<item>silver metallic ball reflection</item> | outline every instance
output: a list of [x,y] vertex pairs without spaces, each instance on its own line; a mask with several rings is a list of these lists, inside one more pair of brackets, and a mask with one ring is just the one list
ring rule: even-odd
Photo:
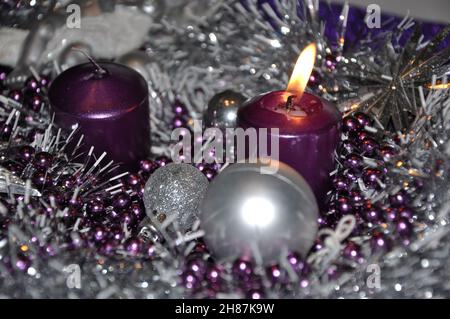
[[215,127],[223,129],[226,128],[232,128],[236,127],[237,112],[239,108],[243,103],[246,99],[246,97],[239,93],[229,90],[225,91],[217,94],[212,98],[208,104],[207,110],[205,111],[203,119],[205,127]]
[[123,64],[128,66],[132,68],[141,74],[146,80],[146,81],[150,81],[150,74],[148,68],[147,70],[147,65],[153,61],[149,55],[143,51],[135,50],[125,54],[117,59],[117,63]]
[[156,170],[150,177],[145,186],[144,195],[144,203],[147,215],[154,221],[155,226],[159,227],[165,222],[167,218],[175,218],[174,221],[183,232],[188,231],[198,216],[199,208],[208,185],[208,180],[199,170],[191,165],[181,163],[179,164],[171,163]]
[[285,251],[296,251],[305,256],[314,243],[318,227],[317,221],[318,215],[318,207],[312,191],[304,179],[295,171],[285,164],[272,160],[274,166],[278,165],[278,171],[273,174],[261,173],[262,164],[235,164],[228,167],[210,184],[202,204],[200,216],[201,226],[205,233],[204,240],[212,255],[220,261],[231,261],[240,257],[250,257],[258,254],[265,263],[278,261]]

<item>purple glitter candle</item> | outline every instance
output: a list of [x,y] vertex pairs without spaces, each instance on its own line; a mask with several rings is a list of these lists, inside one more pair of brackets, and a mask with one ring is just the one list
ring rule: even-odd
[[107,158],[123,164],[123,168],[130,170],[136,170],[140,160],[148,156],[150,148],[150,138],[148,88],[145,79],[137,72],[126,66],[114,63],[98,63],[92,62],[75,66],[61,73],[53,82],[50,87],[48,96],[55,115],[55,123],[65,129],[70,129],[78,122],[81,132],[85,137],[85,151],[94,146],[94,152],[98,156],[107,151]]
[[[246,103],[239,109],[237,122],[239,127],[245,129],[253,127],[257,129],[257,133],[261,134],[257,128],[267,128],[267,142],[277,137],[279,141],[279,160],[291,166],[302,175],[312,188],[319,203],[323,203],[330,184],[330,178],[329,173],[334,169],[334,152],[338,144],[341,118],[341,114],[334,105],[308,93],[304,93],[300,99],[292,102],[288,110],[286,107],[287,101],[291,93],[284,91],[274,91],[256,97]],[[279,133],[276,137],[270,128],[279,128]],[[268,143],[268,150],[270,155],[270,143]]]

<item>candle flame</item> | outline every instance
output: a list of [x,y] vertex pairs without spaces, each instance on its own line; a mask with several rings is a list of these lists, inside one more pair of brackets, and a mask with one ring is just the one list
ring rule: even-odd
[[439,83],[435,84],[429,84],[428,83],[427,88],[432,89],[445,89],[450,88],[450,83]]
[[310,77],[312,71],[314,66],[316,55],[316,45],[313,43],[311,43],[302,51],[298,58],[290,79],[287,87],[287,91],[294,94],[299,98],[302,96]]

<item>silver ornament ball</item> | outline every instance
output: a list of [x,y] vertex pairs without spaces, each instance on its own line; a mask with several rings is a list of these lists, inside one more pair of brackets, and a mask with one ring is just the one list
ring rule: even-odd
[[147,82],[150,81],[150,74],[148,68],[147,70],[147,65],[153,61],[149,55],[143,51],[135,50],[125,54],[117,59],[117,63],[123,64],[131,68],[132,68],[138,72],[144,77]]
[[209,101],[208,106],[204,114],[203,119],[205,127],[215,127],[223,129],[226,128],[234,128],[236,125],[237,112],[239,108],[243,103],[246,99],[246,97],[240,93],[231,90],[227,90],[217,94]]
[[170,163],[156,170],[150,177],[145,186],[144,195],[144,203],[147,215],[151,218],[155,226],[160,227],[163,222],[168,218],[174,218],[174,221],[182,232],[186,232],[191,228],[193,223],[198,217],[199,208],[205,192],[208,186],[208,180],[198,169],[191,165],[180,163],[181,164]]
[[205,233],[204,238],[207,247],[218,261],[231,261],[241,257],[255,257],[259,255],[264,263],[276,262],[288,251],[296,251],[305,256],[314,243],[317,231],[318,206],[313,193],[306,181],[295,171],[285,164],[272,160],[272,168],[278,167],[276,173],[271,174],[266,167],[259,164],[250,164],[240,163],[229,166],[210,184],[202,204],[200,216],[201,226]]

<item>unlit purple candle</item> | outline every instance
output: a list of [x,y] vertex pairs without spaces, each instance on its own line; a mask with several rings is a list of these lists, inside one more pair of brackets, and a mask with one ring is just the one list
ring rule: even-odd
[[55,121],[60,127],[70,130],[75,124],[79,124],[81,133],[85,135],[85,152],[94,145],[94,153],[98,156],[107,151],[107,158],[123,164],[123,168],[129,170],[137,170],[139,160],[148,157],[150,149],[150,135],[148,89],[146,80],[136,71],[126,66],[110,62],[105,63],[87,63],[75,66],[61,73],[53,82],[49,90],[49,98],[51,106],[55,114]]

